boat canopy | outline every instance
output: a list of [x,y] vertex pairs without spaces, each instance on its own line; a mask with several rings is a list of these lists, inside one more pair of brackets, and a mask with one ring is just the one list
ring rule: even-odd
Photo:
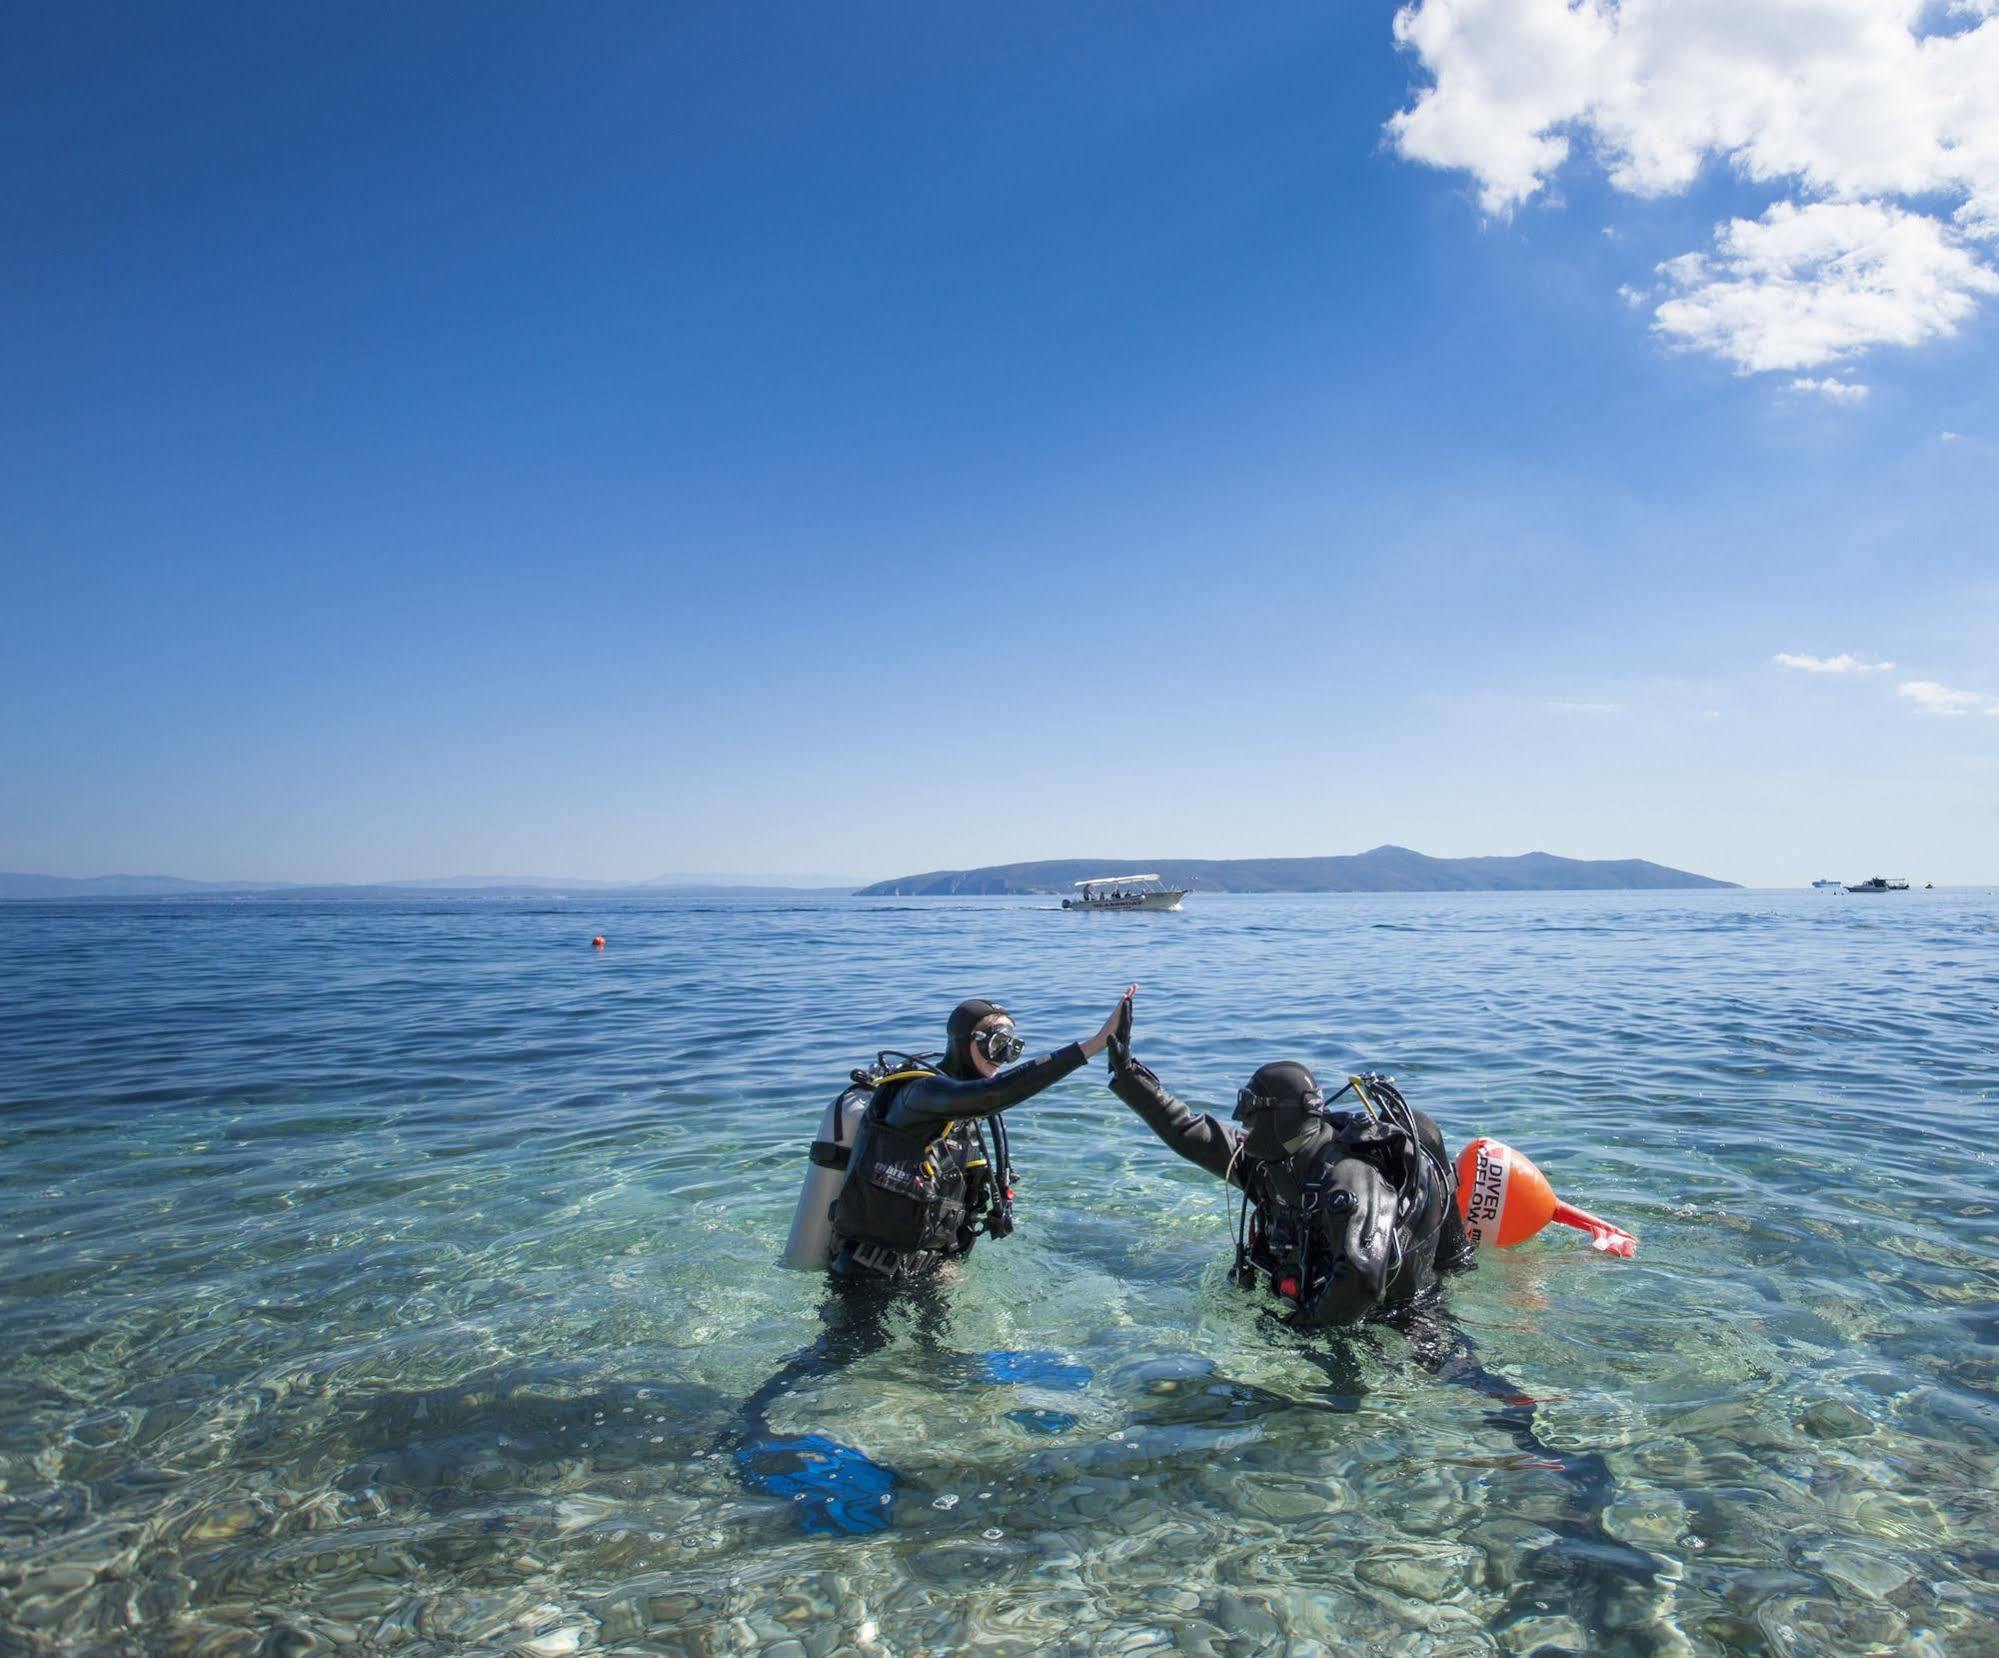
[[1090,878],[1073,884],[1076,889],[1101,885],[1134,882],[1159,881],[1158,874],[1128,874],[1115,876]]

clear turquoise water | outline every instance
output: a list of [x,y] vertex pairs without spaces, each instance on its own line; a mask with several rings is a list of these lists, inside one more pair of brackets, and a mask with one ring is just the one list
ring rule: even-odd
[[[1999,901],[1981,892],[1874,898],[1726,893],[1193,899],[1181,915],[1076,916],[1018,901],[0,906],[0,1651],[741,1651],[1390,1651],[1971,1652],[1999,1650],[1999,1170]],[[1541,1563],[1569,1490],[1493,1428],[1485,1400],[1427,1374],[1389,1332],[1354,1348],[1368,1394],[1352,1415],[1323,1410],[1324,1375],[1224,1277],[1230,1231],[1220,1186],[1165,1153],[1087,1072],[1016,1114],[1022,1228],[949,1286],[948,1349],[1057,1348],[1094,1372],[1083,1393],[970,1384],[912,1332],[854,1370],[782,1400],[773,1420],[854,1442],[904,1475],[892,1531],[858,1540],[804,1535],[783,1503],[740,1489],[720,1445],[739,1399],[818,1332],[816,1282],[772,1268],[822,1103],[876,1045],[933,1045],[944,1010],[970,992],[1006,1000],[1036,1051],[1088,1032],[1128,978],[1143,983],[1138,1049],[1184,1096],[1217,1105],[1266,1057],[1391,1070],[1454,1142],[1490,1132],[1533,1154],[1564,1193],[1640,1234],[1636,1261],[1605,1260],[1568,1235],[1491,1256],[1449,1294],[1485,1361],[1536,1396],[1535,1430],[1557,1452],[1600,1452],[1616,1481],[1601,1524],[1662,1562],[1658,1581],[1620,1592]],[[1015,1418],[1033,1408],[1073,1413],[1067,1433],[1032,1435]]]

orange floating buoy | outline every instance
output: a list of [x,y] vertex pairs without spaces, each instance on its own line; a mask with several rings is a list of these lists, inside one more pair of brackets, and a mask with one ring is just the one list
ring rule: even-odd
[[603,950],[606,946],[606,938],[602,935],[596,935],[592,941],[592,947],[597,950]]
[[1467,1233],[1474,1242],[1508,1249],[1539,1233],[1551,1220],[1589,1233],[1594,1249],[1627,1258],[1634,1257],[1638,1241],[1630,1234],[1558,1199],[1545,1175],[1526,1156],[1496,1140],[1480,1136],[1465,1147],[1457,1160],[1458,1203]]

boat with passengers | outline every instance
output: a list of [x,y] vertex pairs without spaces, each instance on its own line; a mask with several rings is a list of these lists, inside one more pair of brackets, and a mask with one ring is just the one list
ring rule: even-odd
[[1156,872],[1108,877],[1098,877],[1074,883],[1078,896],[1063,899],[1063,909],[1100,911],[1149,910],[1178,910],[1187,890],[1165,886]]

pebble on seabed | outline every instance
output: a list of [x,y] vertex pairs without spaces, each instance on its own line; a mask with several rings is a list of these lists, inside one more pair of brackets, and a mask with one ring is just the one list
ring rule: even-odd
[[1529,1653],[1545,1649],[1582,1652],[1592,1650],[1591,1638],[1574,1619],[1564,1615],[1547,1615],[1518,1619],[1496,1632],[1503,1650],[1513,1653]]
[[1447,1544],[1403,1544],[1375,1548],[1355,1563],[1355,1575],[1364,1582],[1398,1596],[1430,1603],[1437,1603],[1464,1589],[1480,1559],[1477,1549]]
[[1797,1425],[1805,1433],[1815,1438],[1838,1438],[1855,1437],[1871,1433],[1874,1425],[1865,1415],[1841,1401],[1824,1399],[1804,1412]]
[[527,1658],[567,1658],[580,1650],[585,1632],[580,1626],[570,1625],[515,1643],[513,1650]]
[[193,1541],[214,1541],[230,1539],[244,1535],[257,1527],[265,1515],[260,1507],[252,1502],[238,1502],[207,1512],[184,1534]]
[[1827,1577],[1873,1600],[1884,1599],[1905,1584],[1913,1574],[1908,1564],[1892,1554],[1867,1550],[1842,1543],[1832,1543],[1820,1552],[1818,1565]]

